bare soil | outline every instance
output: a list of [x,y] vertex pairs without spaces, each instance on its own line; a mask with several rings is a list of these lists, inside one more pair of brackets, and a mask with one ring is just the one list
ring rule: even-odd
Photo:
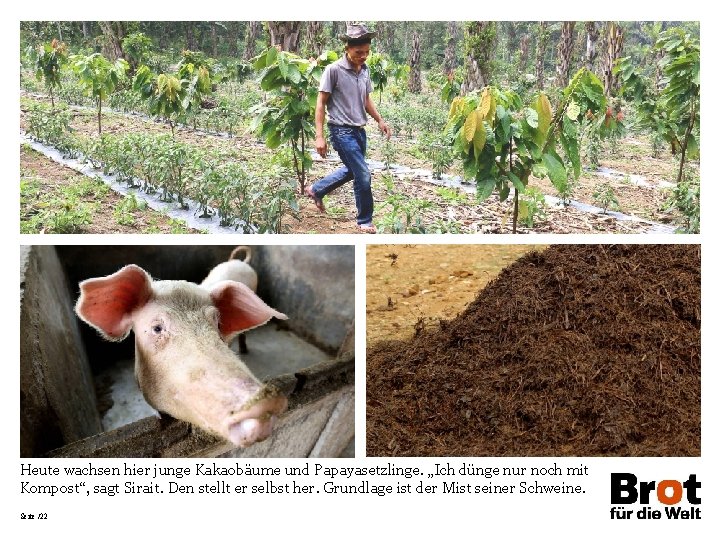
[[367,352],[367,455],[372,456],[556,456],[700,456],[700,247],[695,245],[560,245],[524,255],[484,288],[462,314],[431,328],[422,328],[410,339],[374,343]]

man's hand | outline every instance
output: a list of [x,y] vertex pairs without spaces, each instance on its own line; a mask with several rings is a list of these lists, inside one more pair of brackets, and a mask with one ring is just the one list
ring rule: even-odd
[[381,119],[378,123],[380,131],[385,135],[388,140],[389,140],[392,134],[392,130],[391,129],[384,120]]
[[316,150],[320,156],[324,159],[327,157],[327,144],[325,138],[321,135],[316,136],[315,144]]

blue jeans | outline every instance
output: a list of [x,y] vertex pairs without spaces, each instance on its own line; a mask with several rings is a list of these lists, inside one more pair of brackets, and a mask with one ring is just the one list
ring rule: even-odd
[[316,197],[321,199],[326,195],[349,181],[354,180],[353,186],[357,211],[357,224],[372,224],[373,208],[373,200],[371,188],[371,174],[365,159],[367,140],[365,129],[361,127],[338,126],[329,124],[330,139],[344,166],[316,182],[311,188]]

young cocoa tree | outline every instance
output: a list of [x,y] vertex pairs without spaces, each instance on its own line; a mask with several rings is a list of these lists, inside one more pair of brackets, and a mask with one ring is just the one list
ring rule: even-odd
[[98,115],[98,135],[102,134],[101,116],[102,112],[102,104],[115,89],[119,82],[129,68],[128,62],[121,58],[112,63],[99,53],[95,53],[88,56],[82,55],[74,55],[70,57],[71,64],[87,94],[94,98],[97,105]]
[[391,61],[381,53],[371,53],[366,62],[369,69],[370,77],[373,85],[373,89],[379,93],[379,104],[382,104],[382,95],[384,90],[387,85],[390,74]]
[[698,141],[700,121],[700,48],[698,40],[687,34],[681,28],[674,28],[661,33],[655,46],[655,50],[663,53],[659,63],[662,74],[662,78],[659,91],[652,79],[642,75],[637,69],[629,56],[619,59],[613,71],[619,78],[622,84],[621,93],[631,98],[637,108],[637,114],[640,126],[646,128],[659,135],[670,144],[672,154],[680,154],[680,165],[677,180],[679,184],[683,178],[683,170],[687,159],[695,159],[699,157],[699,146]]
[[150,114],[161,116],[169,122],[173,138],[175,123],[179,115],[199,106],[203,96],[211,93],[212,85],[209,70],[205,67],[198,67],[189,62],[183,62],[177,74],[155,74],[146,66],[140,66],[133,81],[133,89],[141,95],[147,102]]
[[52,108],[54,109],[54,89],[61,86],[60,69],[67,63],[68,57],[66,44],[53,38],[52,42],[37,46],[37,48],[30,48],[29,52],[33,60],[37,79],[43,79],[50,95]]
[[274,149],[287,142],[291,147],[294,167],[302,194],[305,187],[306,172],[312,164],[312,160],[306,148],[307,141],[315,137],[314,116],[319,83],[324,66],[338,59],[334,51],[327,51],[314,60],[306,60],[292,53],[281,51],[271,46],[254,60],[254,68],[261,73],[258,78],[261,88],[269,94],[268,99],[253,109],[255,116],[249,129],[258,133],[265,141],[269,148]]
[[545,93],[538,94],[529,106],[524,106],[519,96],[514,92],[486,86],[482,91],[455,98],[451,104],[447,129],[454,142],[453,148],[463,161],[464,176],[476,180],[478,201],[484,200],[497,190],[501,201],[506,200],[510,193],[510,186],[514,186],[513,232],[516,232],[519,196],[526,188],[531,174],[538,177],[548,177],[559,190],[564,190],[569,178],[577,179],[581,171],[578,143],[578,128],[580,117],[589,111],[594,115],[606,109],[602,83],[595,75],[583,68],[577,72],[564,90],[554,113]]

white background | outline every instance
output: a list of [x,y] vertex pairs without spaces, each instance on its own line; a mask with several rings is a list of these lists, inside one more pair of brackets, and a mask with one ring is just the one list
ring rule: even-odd
[[[442,2],[434,6],[374,1],[345,3],[272,1],[263,5],[238,3],[102,2],[42,2],[5,4],[2,20],[2,149],[2,177],[6,186],[2,220],[2,246],[6,254],[2,267],[2,335],[6,356],[2,382],[4,433],[0,465],[2,502],[1,509],[5,537],[45,538],[60,536],[122,538],[128,535],[191,538],[212,535],[243,537],[249,534],[298,538],[372,535],[379,538],[479,537],[600,538],[608,537],[705,538],[718,529],[718,439],[717,298],[717,175],[714,161],[718,146],[716,91],[719,24],[709,8],[696,1],[636,3],[612,0],[588,4],[576,2]],[[19,422],[19,342],[18,253],[20,244],[184,244],[190,241],[201,244],[234,243],[232,238],[160,235],[116,236],[19,236],[18,144],[19,20],[400,20],[410,17],[416,20],[701,20],[703,100],[702,231],[701,237],[591,236],[534,236],[535,243],[702,243],[703,285],[702,458],[479,458],[450,460],[443,458],[395,459],[398,466],[431,469],[432,463],[471,463],[484,466],[544,466],[556,461],[560,467],[589,465],[588,493],[582,496],[438,495],[307,495],[256,495],[57,497],[20,495]],[[641,480],[684,479],[693,472],[701,482],[702,521],[610,521],[609,480],[610,472],[634,472]],[[373,237],[364,235],[258,237],[257,244],[356,244],[357,384],[357,456],[364,456],[365,310],[364,247],[367,242],[428,243],[528,243],[528,237]],[[388,460],[359,458],[352,460],[323,460],[323,464],[336,466],[384,464]],[[306,460],[248,460],[252,466],[303,466]],[[21,460],[34,466],[67,465],[71,460]],[[20,513],[49,513],[46,521],[20,521]],[[122,465],[122,460],[97,460],[95,465]],[[171,465],[193,464],[193,460],[170,460]],[[154,462],[140,459],[137,464],[146,465]],[[79,466],[88,460],[73,460]],[[385,482],[394,486],[398,478]]]

